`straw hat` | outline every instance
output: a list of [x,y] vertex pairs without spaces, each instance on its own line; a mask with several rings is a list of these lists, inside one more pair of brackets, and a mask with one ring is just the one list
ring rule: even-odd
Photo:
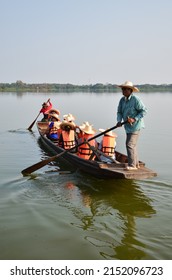
[[88,121],[84,121],[79,127],[80,130],[83,130],[86,125],[89,126],[90,126],[89,122]]
[[118,87],[123,88],[129,88],[133,90],[133,92],[139,92],[139,89],[133,85],[133,83],[129,81],[126,81],[124,84],[120,85],[118,85]]
[[54,114],[54,113],[58,115],[60,115],[60,111],[56,109],[53,108],[49,110],[48,113],[49,114]]
[[72,121],[76,120],[75,119],[75,118],[70,112],[69,114],[63,115],[63,119],[69,122]]
[[80,127],[79,125],[80,130],[87,134],[92,134],[96,133],[96,130],[92,128],[94,127],[91,127],[94,125],[90,125],[89,122],[84,122]]
[[59,119],[59,115],[55,113],[51,113],[53,114],[49,114],[49,117],[53,118],[52,117],[56,119],[57,121],[61,120]]
[[62,130],[65,130],[66,126],[67,127],[71,129],[74,129],[75,127],[73,123],[71,122],[69,122],[65,120],[61,122],[60,127]]
[[[117,134],[113,133],[112,130],[104,134],[110,136],[111,136],[116,138],[117,136]],[[108,127],[106,130],[101,128],[98,130],[101,132],[103,132],[109,129]]]

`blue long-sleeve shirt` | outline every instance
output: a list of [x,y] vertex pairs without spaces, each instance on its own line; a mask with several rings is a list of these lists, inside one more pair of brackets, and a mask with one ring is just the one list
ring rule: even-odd
[[143,118],[146,114],[147,113],[147,109],[143,103],[138,96],[131,94],[127,100],[127,98],[123,96],[120,100],[117,111],[117,122],[121,122],[122,120],[126,121],[127,119],[127,117],[133,118],[136,120],[132,125],[128,123],[127,122],[124,126],[127,134],[128,133],[132,133],[141,129],[142,128],[144,128],[144,122]]

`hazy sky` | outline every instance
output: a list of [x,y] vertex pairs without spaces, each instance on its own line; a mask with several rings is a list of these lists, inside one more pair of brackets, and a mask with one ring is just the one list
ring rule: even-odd
[[131,80],[135,84],[140,84],[151,83],[155,84],[172,83],[172,0],[0,0],[0,82],[7,82],[11,83],[20,80],[27,83],[63,83],[82,84],[111,83],[115,84],[122,83],[127,80]]

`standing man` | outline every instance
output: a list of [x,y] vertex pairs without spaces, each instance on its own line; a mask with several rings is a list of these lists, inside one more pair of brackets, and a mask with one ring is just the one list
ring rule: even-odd
[[126,133],[126,145],[128,160],[128,165],[126,169],[129,170],[137,170],[138,167],[139,169],[139,164],[137,150],[137,143],[141,128],[144,128],[144,124],[143,117],[147,114],[147,110],[145,106],[138,96],[136,96],[132,93],[140,91],[137,87],[133,86],[133,82],[128,81],[123,84],[118,86],[122,89],[122,91],[123,97],[120,99],[117,111],[117,126],[120,127],[121,125],[122,120],[126,121],[128,122],[124,125]]

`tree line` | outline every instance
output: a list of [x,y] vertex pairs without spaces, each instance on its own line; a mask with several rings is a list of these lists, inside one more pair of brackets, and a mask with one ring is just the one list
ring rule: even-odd
[[[14,83],[0,83],[0,92],[117,92],[120,90],[117,86],[116,84],[109,84],[111,83],[104,84],[100,83],[85,85],[75,85],[67,83],[66,84],[52,83],[44,83],[28,84],[23,82],[19,80]],[[144,84],[140,85],[135,85],[143,92],[172,92],[172,84],[162,84],[158,85],[152,84]]]

